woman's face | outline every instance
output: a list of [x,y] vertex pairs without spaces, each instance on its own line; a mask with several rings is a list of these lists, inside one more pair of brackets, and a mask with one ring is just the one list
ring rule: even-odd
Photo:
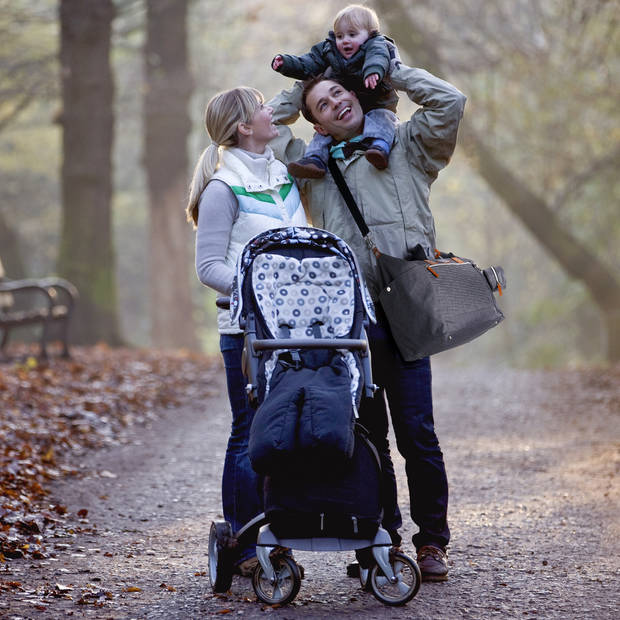
[[266,144],[274,138],[278,136],[278,132],[277,127],[273,124],[272,119],[273,108],[260,103],[251,120],[247,125],[252,129],[252,138],[257,142]]

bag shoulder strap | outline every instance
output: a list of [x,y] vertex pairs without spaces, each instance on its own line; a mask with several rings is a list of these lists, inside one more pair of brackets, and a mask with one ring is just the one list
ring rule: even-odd
[[368,238],[370,231],[344,178],[335,160],[330,156],[328,159],[328,167],[340,192],[344,199],[358,227],[367,243],[371,243],[374,248],[374,243]]

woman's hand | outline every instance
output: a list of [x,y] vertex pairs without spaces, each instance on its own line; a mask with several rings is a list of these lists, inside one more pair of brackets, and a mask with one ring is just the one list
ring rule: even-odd
[[379,79],[379,75],[375,73],[367,77],[364,82],[365,86],[370,89],[374,89],[380,80]]
[[272,61],[271,65],[273,70],[277,71],[283,64],[283,59],[281,55],[276,55]]

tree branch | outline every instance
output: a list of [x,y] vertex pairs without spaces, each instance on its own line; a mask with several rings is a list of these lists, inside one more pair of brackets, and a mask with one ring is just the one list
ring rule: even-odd
[[553,211],[557,211],[568,199],[569,197],[581,191],[586,184],[594,177],[602,171],[613,166],[620,167],[620,143],[617,147],[602,157],[595,160],[584,170],[570,179],[563,189],[554,199],[550,206]]

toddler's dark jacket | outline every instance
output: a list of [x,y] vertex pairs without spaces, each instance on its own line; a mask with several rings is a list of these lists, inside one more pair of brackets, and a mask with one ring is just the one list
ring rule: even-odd
[[[351,58],[345,59],[338,51],[334,32],[330,31],[328,37],[311,48],[310,52],[301,56],[282,54],[283,64],[276,70],[289,78],[304,80],[320,74],[339,79],[348,90],[352,90],[357,94],[364,112],[376,108],[386,108],[395,112],[398,98],[389,81],[388,74],[391,60],[398,57],[397,49],[392,39],[378,33],[372,34]],[[374,90],[365,87],[364,80],[372,74],[377,74],[380,81]]]

